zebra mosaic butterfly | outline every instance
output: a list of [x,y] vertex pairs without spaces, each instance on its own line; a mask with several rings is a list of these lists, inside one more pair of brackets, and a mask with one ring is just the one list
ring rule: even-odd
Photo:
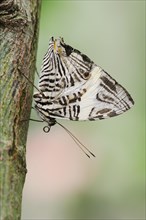
[[75,121],[82,120],[92,120],[103,119],[119,115],[130,109],[133,106],[134,102],[129,93],[119,84],[105,71],[97,65],[86,56],[79,51],[64,43],[63,38],[55,39],[52,37],[49,42],[49,47],[47,52],[44,57],[39,81],[39,92],[34,94],[35,108],[38,112],[43,121],[47,122],[49,128],[56,123],[56,118],[67,119]]
[[[127,111],[133,106],[134,102],[127,90],[119,84],[105,71],[88,58],[86,55],[66,44],[64,42],[63,38],[55,39],[52,37],[49,42],[49,47],[47,52],[44,57],[39,80],[39,86],[36,93],[34,94],[35,108],[39,114],[42,120],[46,122],[47,126],[44,127],[45,132],[49,132],[50,128],[57,123],[63,127],[64,127],[55,120],[58,119],[67,119],[75,121],[93,120],[102,119],[113,117],[121,114]],[[69,134],[73,137],[74,141],[77,141],[83,146],[72,134],[72,133],[65,128]]]

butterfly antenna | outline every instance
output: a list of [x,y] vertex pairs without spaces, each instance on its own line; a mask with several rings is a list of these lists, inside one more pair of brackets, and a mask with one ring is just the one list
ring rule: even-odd
[[39,92],[41,91],[29,80],[29,79],[24,73],[23,75],[34,88]]
[[35,70],[37,74],[38,78],[40,78],[37,68],[36,66],[35,69]]
[[[94,158],[96,156],[84,145],[71,133],[68,129],[58,122],[56,123],[66,130],[67,133],[71,136],[74,141],[78,146],[86,155],[87,156],[90,158],[90,154],[89,156],[90,153]],[[84,149],[87,149],[85,150],[89,153],[86,153]]]
[[43,98],[44,96],[44,95],[33,83],[26,75],[21,72],[20,72],[19,68],[18,70],[20,73],[21,74],[25,77],[28,81],[38,92],[42,94]]

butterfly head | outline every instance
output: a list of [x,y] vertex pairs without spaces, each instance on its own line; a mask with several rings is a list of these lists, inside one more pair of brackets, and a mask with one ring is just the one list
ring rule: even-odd
[[89,57],[88,57],[84,54],[82,54],[79,50],[75,49],[69,45],[65,44],[64,39],[61,37],[57,38],[59,39],[54,39],[53,36],[50,40],[50,43],[54,42],[54,53],[61,55],[59,56],[64,56],[69,57],[70,55],[79,56],[77,57],[86,63],[93,63],[93,61],[91,61]]
[[59,38],[54,40],[54,38],[52,38],[50,39],[54,41],[54,53],[59,55],[62,56],[67,56],[67,57],[72,53],[74,49],[70,46],[65,44],[63,39],[64,38],[60,37]]

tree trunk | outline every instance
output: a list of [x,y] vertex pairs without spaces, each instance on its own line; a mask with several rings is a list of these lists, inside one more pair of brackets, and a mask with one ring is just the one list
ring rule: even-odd
[[40,0],[0,0],[0,75],[1,79],[0,84],[1,89],[0,100],[0,142],[0,198],[0,220],[16,220],[21,218],[21,208],[22,192],[26,174],[26,160],[25,156],[26,150],[25,146],[26,142],[29,121],[22,122],[23,119],[29,119],[31,107],[33,89],[26,79],[23,75],[24,73],[32,82],[34,78],[37,45],[38,31],[38,24],[41,4]]

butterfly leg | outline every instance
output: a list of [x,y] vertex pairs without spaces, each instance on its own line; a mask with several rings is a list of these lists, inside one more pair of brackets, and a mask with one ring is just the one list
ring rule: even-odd
[[32,118],[28,119],[21,120],[21,122],[30,121],[28,120],[32,121],[39,122],[44,122],[42,120],[30,119]]

